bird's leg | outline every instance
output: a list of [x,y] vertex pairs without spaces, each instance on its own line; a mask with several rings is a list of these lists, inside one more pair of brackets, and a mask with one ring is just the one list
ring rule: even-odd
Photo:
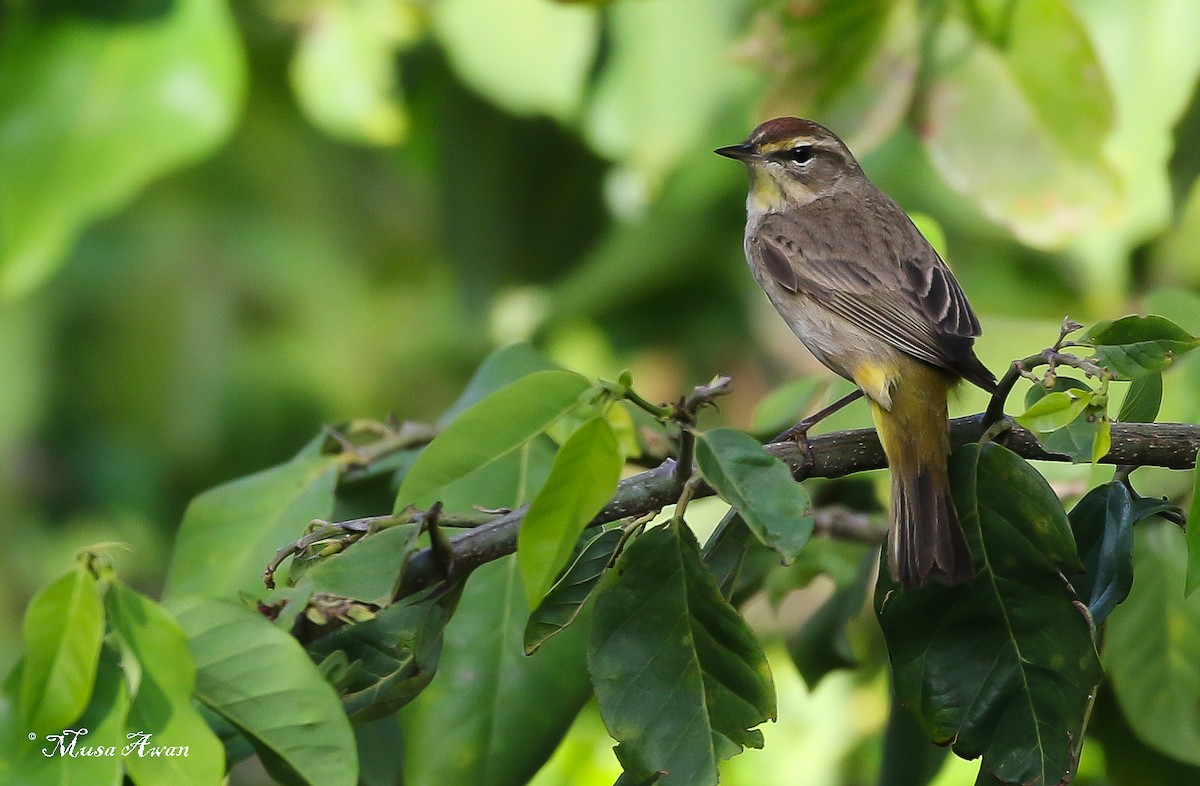
[[863,391],[857,388],[850,393],[800,421],[774,438],[771,442],[779,442],[790,439],[794,441],[804,454],[807,463],[811,464],[812,460],[811,448],[807,439],[807,432],[818,423],[863,396]]

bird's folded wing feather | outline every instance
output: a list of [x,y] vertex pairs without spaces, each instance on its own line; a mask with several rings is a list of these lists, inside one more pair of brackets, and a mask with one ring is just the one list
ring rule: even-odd
[[979,324],[956,280],[930,246],[914,249],[915,255],[894,259],[878,260],[879,267],[869,267],[852,259],[836,257],[836,249],[830,249],[828,257],[811,253],[790,236],[789,227],[784,221],[767,219],[759,235],[763,260],[768,273],[785,289],[807,297],[851,323],[916,358],[972,378],[979,367],[972,350],[973,338],[981,333]]

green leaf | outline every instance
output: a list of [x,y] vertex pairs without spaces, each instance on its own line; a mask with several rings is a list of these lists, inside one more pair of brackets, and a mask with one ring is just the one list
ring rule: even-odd
[[1151,748],[1189,764],[1200,765],[1200,716],[1195,709],[1200,705],[1200,633],[1200,595],[1184,596],[1187,557],[1184,553],[1183,535],[1175,525],[1164,522],[1149,522],[1137,528],[1134,537],[1134,561],[1137,577],[1126,601],[1112,612],[1107,627],[1104,662],[1121,708],[1138,738]]
[[814,524],[810,502],[806,491],[792,477],[786,465],[766,451],[753,437],[734,429],[718,428],[696,435],[696,461],[705,479],[725,500],[738,509],[745,523],[761,542],[780,554],[785,563],[790,562],[810,538]]
[[915,90],[920,63],[920,28],[917,3],[910,0],[869,0],[857,2],[817,0],[798,13],[786,5],[776,5],[769,24],[759,23],[750,49],[773,78],[760,116],[791,115],[820,118],[822,123],[838,131],[857,154],[862,155],[890,136],[908,112]]
[[401,512],[410,505],[426,509],[460,484],[470,484],[473,475],[512,455],[531,442],[555,421],[575,406],[580,395],[591,386],[582,376],[568,371],[549,370],[530,374],[490,394],[463,412],[425,449],[405,476],[397,495],[395,511]]
[[565,629],[575,621],[610,563],[617,548],[624,538],[623,530],[616,528],[599,532],[580,549],[579,554],[530,615],[524,631],[524,649],[527,654],[533,654],[549,639]]
[[363,538],[344,551],[322,560],[305,575],[312,583],[312,591],[380,606],[388,606],[394,594],[408,556],[418,548],[419,525],[414,524],[393,526]]
[[291,83],[301,108],[313,123],[328,133],[348,141],[373,145],[391,145],[401,142],[407,133],[409,119],[399,96],[397,51],[417,38],[419,24],[415,8],[407,3],[390,0],[369,0],[351,3],[323,0],[308,6],[306,17],[301,25],[290,70]]
[[1133,526],[1132,500],[1124,483],[1110,482],[1094,488],[1078,502],[1069,514],[1069,519],[1084,566],[1084,576],[1070,579],[1081,600],[1087,604],[1095,625],[1100,626],[1116,606],[1125,600],[1133,583]]
[[123,772],[121,756],[70,756],[71,742],[75,741],[75,749],[86,746],[120,749],[130,741],[126,738],[126,718],[129,707],[128,684],[117,653],[111,647],[103,646],[99,652],[94,688],[88,708],[69,728],[73,731],[87,729],[86,735],[72,736],[62,726],[49,733],[31,740],[28,727],[24,726],[3,730],[4,722],[16,719],[0,717],[0,778],[10,784],[15,774],[18,786],[38,786],[56,784],[121,784]]
[[1110,682],[1105,682],[1099,690],[1088,730],[1088,737],[1099,741],[1106,752],[1105,775],[1113,786],[1180,786],[1184,784],[1200,783],[1200,766],[1189,765],[1167,756],[1142,742],[1130,726],[1114,696]]
[[594,9],[557,5],[539,0],[443,0],[432,8],[433,29],[457,74],[466,84],[505,109],[516,114],[544,114],[568,121],[577,115],[599,42],[599,19]]
[[774,691],[767,661],[750,628],[722,596],[716,582],[700,560],[698,544],[684,523],[677,521],[643,534],[624,550],[615,568],[605,573],[595,599],[588,666],[605,725],[619,744],[615,751],[625,771],[638,781],[662,772],[662,786],[717,784],[717,761],[738,754],[744,746],[762,747],[762,735],[754,727],[775,717]]
[[[346,713],[355,723],[388,716],[407,704],[427,687],[436,674],[443,646],[444,629],[459,601],[461,585],[447,591],[430,591],[409,597],[382,610],[372,620],[344,626],[318,639],[308,647],[310,654],[321,663],[323,672],[338,686]],[[334,664],[340,665],[339,673],[332,673]]]
[[196,699],[237,727],[253,746],[271,777],[285,784],[309,784],[313,786],[354,786],[358,774],[353,734],[337,696],[296,640],[261,616],[232,602],[189,597],[169,607],[188,636],[188,647],[197,669]]
[[438,418],[438,425],[444,427],[465,411],[482,400],[488,395],[511,383],[536,372],[557,369],[555,364],[528,344],[516,343],[496,349],[480,363],[463,391],[453,405]]
[[519,529],[517,553],[528,605],[535,609],[570,558],[575,545],[586,526],[610,499],[619,481],[623,458],[612,429],[604,418],[595,418],[581,425],[559,449],[547,480],[531,503]]
[[[1200,525],[1188,527],[1186,532],[1187,562],[1185,590],[1185,595],[1190,597],[1195,590],[1200,584]],[[1187,521],[1200,523],[1200,455],[1197,455],[1192,494],[1192,501]]]
[[238,113],[246,77],[240,40],[226,4],[209,0],[176,0],[162,17],[141,23],[107,24],[65,14],[43,21],[25,6],[13,6],[5,16],[4,45],[0,49],[0,211],[4,226],[0,236],[0,299],[24,294],[51,274],[85,224],[123,207],[147,182],[210,153],[228,136]]
[[1082,569],[1065,513],[1046,481],[1021,458],[994,443],[962,447],[951,456],[951,478],[955,502],[978,569],[973,583],[959,588],[932,584],[913,590],[900,590],[882,568],[874,602],[888,647],[897,697],[915,715],[932,741],[951,744],[958,755],[968,759],[983,755],[983,767],[1002,781],[1014,783],[1059,783],[1073,767],[1072,741],[1081,733],[1089,695],[1102,675],[1088,620],[1075,605],[1075,595],[1059,575],[1073,575]]
[[278,548],[298,538],[312,519],[328,519],[332,513],[340,460],[336,456],[317,454],[311,445],[291,461],[204,492],[189,504],[180,527],[164,592],[166,604],[190,595],[233,598],[240,594],[261,600],[269,594],[262,581],[262,572]]
[[1200,338],[1194,337],[1171,321],[1159,316],[1140,316],[1132,315],[1113,321],[1101,322],[1089,329],[1080,339],[1082,343],[1095,348],[1095,361],[1125,379],[1135,379],[1160,372],[1173,362],[1177,357],[1190,351],[1200,345]]
[[1163,393],[1163,382],[1161,374],[1151,374],[1136,379],[1131,383],[1122,402],[1117,420],[1121,422],[1130,422],[1149,423],[1153,422],[1157,416],[1161,405]]
[[89,569],[81,564],[39,591],[29,603],[23,624],[24,656],[18,702],[22,724],[31,732],[41,734],[64,729],[83,713],[92,696],[105,622],[99,587]]
[[1112,103],[1103,70],[1086,30],[1068,0],[1024,0],[1008,5],[1012,12],[1002,31],[973,30],[956,4],[940,24],[934,41],[919,128],[932,163],[952,187],[970,197],[991,219],[1010,228],[1024,243],[1044,248],[1059,247],[1091,229],[1113,225],[1120,220],[1124,206],[1119,180],[1104,154],[1103,143],[1114,125]]
[[1049,392],[1039,399],[1022,414],[1014,419],[1025,428],[1040,434],[1053,432],[1068,425],[1076,419],[1088,405],[1089,393],[1073,390]]
[[428,688],[400,712],[406,747],[404,786],[524,786],[551,756],[589,695],[584,668],[584,626],[575,625],[544,645],[532,658],[522,655],[522,638],[527,612],[516,558],[507,557],[479,567],[467,581],[459,609],[447,627],[439,672]]
[[[110,587],[106,597],[108,617],[122,647],[136,662],[139,675],[126,723],[127,743],[134,748],[124,756],[126,771],[135,784],[142,786],[165,783],[180,784],[222,784],[225,772],[224,748],[192,704],[196,673],[184,633],[177,622],[156,603],[118,582]],[[154,756],[147,751],[159,747],[187,748],[187,756]]]
[[832,671],[856,667],[858,663],[845,630],[847,623],[863,609],[869,585],[873,576],[877,556],[876,549],[860,546],[857,550],[860,556],[857,574],[848,586],[839,586],[828,600],[808,618],[800,629],[787,639],[787,651],[810,690],[815,689],[821,679]]
[[[1050,432],[1038,430],[1035,426],[1054,425],[1055,420],[1065,419],[1067,412],[1046,412],[1043,417],[1032,418],[1035,436],[1046,450],[1068,456],[1076,463],[1094,461],[1108,452],[1110,435],[1105,406],[1093,406],[1090,402],[1095,392],[1086,384],[1068,377],[1058,377],[1054,383],[1054,390],[1050,393],[1041,385],[1033,385],[1025,396],[1026,406],[1034,412],[1046,400],[1059,393],[1074,397],[1082,397],[1083,409],[1070,421]],[[1104,450],[1099,456],[1095,455],[1099,450]]]
[[720,588],[722,595],[736,607],[751,595],[758,592],[767,576],[779,565],[778,556],[759,541],[750,531],[736,508],[730,508],[704,546],[702,557]]

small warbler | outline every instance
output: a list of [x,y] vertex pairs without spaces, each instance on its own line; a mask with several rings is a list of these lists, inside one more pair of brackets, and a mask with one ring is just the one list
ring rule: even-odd
[[752,273],[786,323],[820,362],[857,385],[867,398],[891,470],[892,496],[888,548],[889,573],[903,588],[920,586],[932,579],[951,585],[967,584],[974,574],[971,556],[950,494],[947,463],[949,448],[947,403],[949,390],[963,378],[991,392],[996,379],[974,354],[973,339],[981,334],[979,322],[951,271],[899,206],[870,182],[845,144],[826,128],[808,120],[786,117],[761,123],[743,144],[717,149],[718,154],[744,162],[750,175],[744,250]]

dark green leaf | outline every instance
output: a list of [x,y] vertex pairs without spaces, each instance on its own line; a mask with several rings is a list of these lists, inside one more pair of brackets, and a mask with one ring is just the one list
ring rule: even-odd
[[944,763],[948,752],[946,747],[932,744],[911,714],[902,707],[896,697],[892,694],[887,724],[884,734],[881,772],[878,786],[924,786],[932,781]]
[[779,553],[785,562],[790,562],[810,538],[814,524],[810,502],[804,488],[794,481],[785,464],[765,451],[759,442],[747,434],[730,428],[718,428],[696,435],[696,461],[706,481],[716,489],[726,501],[738,509],[745,523],[761,542]]
[[539,606],[531,613],[524,632],[524,647],[526,654],[532,654],[546,641],[573,623],[612,559],[614,553],[625,533],[618,528],[601,531],[589,540],[566,571],[545,596]]
[[1107,626],[1105,661],[1121,709],[1140,740],[1154,749],[1191,765],[1200,765],[1200,673],[1195,666],[1200,662],[1200,595],[1184,596],[1187,558],[1184,552],[1184,536],[1175,525],[1164,522],[1148,522],[1136,528],[1134,538],[1134,561],[1137,577],[1125,603],[1113,611]]
[[22,725],[37,734],[59,731],[71,724],[87,707],[92,695],[105,624],[105,616],[96,579],[84,565],[80,564],[39,591],[30,602],[23,621],[24,657],[18,703]]
[[728,511],[710,537],[703,550],[703,558],[721,589],[722,595],[736,607],[746,598],[759,591],[765,577],[779,564],[777,555],[765,546],[752,534],[734,507]]
[[804,624],[787,642],[788,652],[811,691],[824,676],[837,669],[854,668],[858,663],[845,630],[846,624],[863,609],[868,589],[872,579],[877,555],[875,549],[859,546],[859,565],[857,574],[849,585],[838,587],[833,594]]
[[1200,345],[1200,338],[1194,337],[1171,321],[1159,316],[1142,316],[1130,315],[1117,320],[1098,323],[1082,335],[1081,342],[1095,348],[1095,361],[1125,379],[1135,379],[1160,372],[1172,363],[1175,359]]
[[[140,786],[164,783],[181,784],[221,784],[224,778],[224,748],[192,704],[196,673],[184,633],[177,622],[156,603],[119,583],[111,584],[106,597],[108,616],[125,656],[125,673],[138,675],[126,726],[134,753],[125,757],[126,772]],[[144,751],[161,746],[188,748],[187,756],[154,756]]]
[[623,458],[612,428],[604,418],[597,417],[580,425],[559,449],[545,483],[530,504],[519,529],[517,554],[528,605],[535,609],[570,558],[575,545],[586,526],[610,499],[619,481]]
[[716,784],[718,760],[738,754],[744,746],[761,747],[763,737],[754,727],[775,716],[773,687],[765,655],[745,621],[723,598],[716,582],[700,560],[698,544],[684,523],[677,521],[643,534],[624,550],[615,568],[604,574],[595,601],[588,667],[605,724],[619,744],[615,752],[625,771],[636,779],[645,779],[657,772],[665,772],[661,784]]
[[470,483],[474,475],[517,453],[574,406],[589,384],[582,376],[567,371],[549,370],[528,375],[492,393],[460,414],[441,434],[428,445],[404,477],[396,499],[396,511],[404,511],[410,504],[424,509],[445,497],[449,488]]
[[123,206],[150,180],[211,152],[229,133],[238,114],[245,78],[241,43],[226,4],[207,0],[176,0],[169,14],[142,24],[105,24],[61,16],[49,21],[38,20],[25,5],[9,7],[4,23],[4,45],[0,50],[0,212],[4,217],[4,231],[0,238],[0,297],[14,297],[37,285],[51,273],[84,225]]
[[1117,420],[1121,422],[1133,422],[1150,423],[1154,421],[1158,414],[1162,399],[1163,391],[1163,382],[1161,374],[1152,374],[1135,379],[1131,384],[1122,403]]
[[478,568],[468,579],[458,611],[447,627],[439,674],[424,692],[400,712],[406,747],[404,786],[524,786],[554,751],[589,695],[584,662],[584,626],[576,625],[550,640],[531,658],[522,654],[522,638],[527,612],[516,558],[506,557]]
[[163,599],[168,602],[189,596],[234,597],[243,594],[258,599],[269,596],[261,578],[263,570],[278,548],[296,539],[312,519],[328,519],[334,506],[334,491],[341,462],[336,456],[317,453],[311,446],[289,462],[218,487],[196,497],[188,507],[178,533]]
[[1094,488],[1075,505],[1069,517],[1084,567],[1083,577],[1069,577],[1080,598],[1088,607],[1095,625],[1101,625],[1112,610],[1126,598],[1133,581],[1132,503],[1127,487],[1119,482],[1110,482]]
[[195,698],[239,728],[254,747],[271,777],[285,784],[308,784],[312,786],[354,786],[357,775],[357,760],[351,728],[338,697],[294,637],[274,627],[263,617],[233,602],[189,597],[168,606],[188,636],[188,646],[197,669]]
[[949,743],[962,758],[984,757],[984,767],[1001,780],[1014,783],[1058,783],[1072,767],[1072,741],[1080,734],[1090,692],[1102,676],[1088,621],[1059,574],[1072,575],[1082,569],[1066,516],[1056,496],[1042,477],[1018,456],[992,443],[962,447],[951,457],[951,477],[956,505],[978,569],[972,584],[958,588],[932,584],[916,590],[900,590],[882,569],[875,600],[893,668],[896,694],[935,742]]
[[347,715],[356,722],[375,719],[389,715],[408,703],[426,687],[436,674],[443,645],[444,629],[459,600],[461,586],[444,592],[429,591],[409,597],[382,610],[371,620],[344,626],[314,641],[308,648],[311,655],[321,663],[323,671],[339,689]]

